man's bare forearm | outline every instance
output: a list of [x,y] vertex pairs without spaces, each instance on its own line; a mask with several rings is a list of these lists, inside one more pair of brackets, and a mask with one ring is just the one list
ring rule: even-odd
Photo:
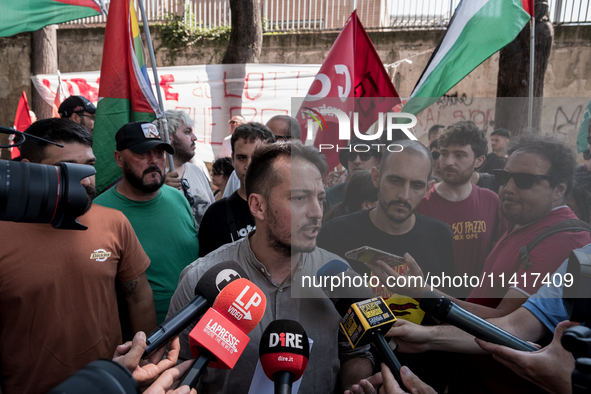
[[341,388],[341,392],[349,389],[353,384],[358,384],[360,380],[369,378],[373,372],[373,366],[371,361],[366,358],[355,358],[348,360],[342,364],[338,376],[338,382]]

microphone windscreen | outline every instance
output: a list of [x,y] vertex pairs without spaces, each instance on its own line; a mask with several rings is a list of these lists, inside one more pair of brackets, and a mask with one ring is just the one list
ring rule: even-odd
[[247,334],[259,323],[265,313],[266,305],[266,298],[262,290],[253,283],[247,279],[241,278],[230,282],[219,294],[215,300],[212,307],[223,316],[232,322],[237,327]]
[[246,272],[241,268],[239,264],[233,261],[228,261],[217,264],[206,271],[198,282],[195,289],[195,294],[200,295],[207,299],[209,305],[212,305],[220,292],[230,283],[235,280],[242,278],[248,279]]
[[317,277],[332,276],[340,274],[341,272],[345,272],[351,269],[349,265],[339,260],[335,259],[330,261],[324,265],[318,270],[316,275]]
[[290,372],[295,375],[294,381],[300,378],[306,369],[309,357],[309,343],[307,335],[304,329],[298,322],[291,320],[277,320],[270,323],[265,330],[262,335],[259,348],[259,353],[262,367],[266,375],[270,380],[274,380],[273,375],[277,372]]
[[420,308],[428,314],[440,320],[444,320],[446,316],[451,303],[449,299],[442,295],[431,291],[426,291],[421,297],[419,304]]
[[361,301],[376,297],[372,289],[363,282],[363,277],[353,271],[346,271],[337,276],[341,281],[340,286],[331,289],[323,288],[324,292],[331,300],[340,316],[344,316],[352,304]]

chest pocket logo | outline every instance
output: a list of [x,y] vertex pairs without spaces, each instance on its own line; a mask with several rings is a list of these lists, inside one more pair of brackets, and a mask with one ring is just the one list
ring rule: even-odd
[[90,259],[94,259],[98,262],[103,262],[107,260],[111,255],[111,252],[107,252],[106,250],[102,249],[97,249],[90,255]]

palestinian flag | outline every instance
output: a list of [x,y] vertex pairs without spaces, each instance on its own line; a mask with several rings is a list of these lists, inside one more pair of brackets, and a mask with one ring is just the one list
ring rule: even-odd
[[495,53],[513,41],[530,20],[533,14],[533,0],[461,0],[455,11],[444,36],[437,46],[413,91],[410,99],[403,108],[404,112],[411,113],[416,115],[429,106],[448,91],[479,65]]
[[48,25],[66,22],[82,18],[100,15],[104,7],[101,0],[6,0],[2,2],[2,8],[0,14],[0,37],[5,37],[24,32],[36,31]]
[[115,161],[113,153],[116,147],[115,134],[125,124],[136,121],[152,121],[162,116],[158,103],[153,93],[147,71],[137,18],[132,0],[111,0],[106,29],[100,77],[99,95],[95,121],[93,150],[97,159],[96,166],[96,186],[99,193],[103,191],[121,177],[121,171]]

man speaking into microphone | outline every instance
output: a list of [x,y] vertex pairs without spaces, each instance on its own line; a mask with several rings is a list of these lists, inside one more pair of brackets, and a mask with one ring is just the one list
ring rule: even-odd
[[[298,321],[314,343],[310,352],[308,366],[302,377],[300,393],[332,393],[338,384],[343,391],[360,380],[372,375],[371,355],[367,346],[352,349],[348,342],[339,342],[338,338],[340,317],[329,299],[318,288],[316,298],[292,298],[292,285],[304,275],[312,276],[326,263],[339,257],[316,247],[316,240],[322,217],[322,205],[325,194],[321,175],[327,171],[326,159],[313,147],[304,147],[298,141],[282,144],[263,144],[255,151],[246,175],[247,200],[256,224],[256,231],[236,242],[223,246],[191,264],[181,274],[178,288],[171,300],[169,316],[173,314],[191,299],[197,281],[209,268],[223,261],[236,261],[245,270],[251,281],[263,291],[268,303],[262,321],[249,333],[250,341],[233,370],[211,369],[201,378],[198,394],[215,393],[248,393],[259,357],[258,345],[264,330],[273,320],[286,319]],[[189,327],[181,335],[181,359],[192,358],[188,341]],[[247,318],[250,299],[236,299],[236,308]]]

